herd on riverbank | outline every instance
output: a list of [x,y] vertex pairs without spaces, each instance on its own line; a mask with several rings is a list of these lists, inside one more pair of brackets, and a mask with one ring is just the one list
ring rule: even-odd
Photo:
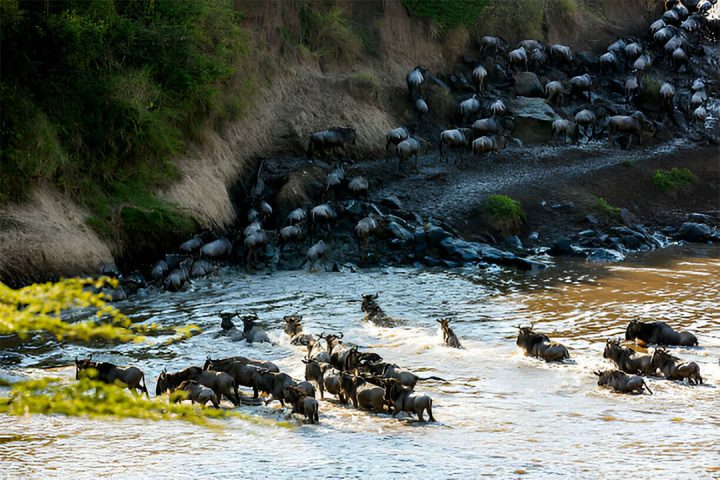
[[[277,399],[283,408],[289,403],[292,412],[304,415],[308,423],[318,423],[320,409],[316,389],[324,400],[326,392],[336,397],[339,404],[351,403],[353,407],[376,413],[392,413],[393,418],[401,412],[417,415],[420,421],[428,420],[434,422],[432,398],[414,393],[420,381],[447,381],[438,377],[421,377],[384,359],[378,354],[344,342],[342,333],[313,335],[303,332],[302,315],[286,315],[283,319],[285,332],[290,338],[289,344],[306,351],[303,361],[305,368],[304,381],[297,381],[269,361],[252,359],[240,356],[221,359],[208,358],[203,366],[191,366],[171,374],[165,370],[156,378],[156,396],[170,393],[173,402],[186,398],[203,405],[209,403],[219,409],[221,399],[225,398],[234,404],[261,405],[260,393],[266,395],[265,405]],[[602,356],[616,365],[616,369],[593,372],[598,376],[598,385],[619,393],[635,394],[652,393],[643,377],[658,377],[698,385],[703,383],[698,366],[695,362],[684,362],[667,351],[664,346],[698,347],[697,337],[690,332],[678,332],[663,322],[641,322],[633,319],[626,328],[625,341],[655,346],[651,355],[638,355],[633,349],[623,345],[621,339],[608,339]],[[75,360],[76,378],[87,374],[89,368],[103,382],[120,384],[148,395],[143,372],[135,366],[121,367],[105,362],[94,362],[90,359]],[[549,362],[564,362],[570,359],[569,349],[530,327],[519,326],[516,344],[528,356]],[[257,324],[257,316],[223,312],[221,316],[221,331],[215,336],[231,341],[245,341],[249,343],[270,343],[270,336]],[[391,327],[397,323],[377,303],[378,295],[364,295],[362,301],[363,320],[384,327]],[[449,325],[450,319],[439,319],[444,345],[450,348],[464,348]],[[237,316],[243,321],[243,329],[238,329],[232,320]],[[252,396],[241,394],[239,387],[252,388]],[[184,395],[171,395],[176,391],[183,391]]]

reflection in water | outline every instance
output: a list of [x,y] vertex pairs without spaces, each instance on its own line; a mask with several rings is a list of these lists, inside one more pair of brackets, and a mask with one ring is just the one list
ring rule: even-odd
[[[143,368],[151,385],[163,367],[173,370],[204,362],[204,358],[243,355],[270,359],[296,378],[303,378],[302,351],[290,345],[282,330],[282,315],[302,313],[306,332],[344,331],[346,340],[379,352],[383,357],[426,376],[433,375],[448,379],[448,383],[420,382],[416,390],[433,396],[437,424],[426,425],[362,412],[325,400],[320,403],[321,425],[289,429],[247,424],[233,418],[221,432],[173,422],[151,424],[134,420],[105,421],[58,417],[0,418],[0,460],[5,476],[175,476],[203,473],[215,476],[243,476],[394,477],[404,475],[422,478],[493,474],[503,478],[523,471],[535,476],[614,477],[623,473],[635,476],[711,476],[720,466],[717,449],[720,414],[716,384],[720,383],[719,264],[717,246],[670,248],[613,266],[568,262],[530,276],[506,271],[481,274],[474,270],[437,271],[396,269],[355,274],[286,272],[251,277],[230,269],[216,277],[196,282],[191,290],[121,305],[132,316],[163,325],[199,324],[207,331],[180,344],[164,345],[165,338],[151,339],[151,345],[125,345],[94,349],[67,345],[17,349],[21,360],[14,373],[45,374],[38,367],[67,365],[52,373],[72,376],[71,360],[94,350],[96,358],[121,363],[134,363]],[[631,318],[661,320],[697,333],[702,349],[675,349],[676,355],[697,362],[709,386],[693,387],[657,379],[648,380],[654,396],[621,396],[597,388],[593,370],[611,366],[601,358],[606,338],[622,335]],[[252,345],[212,338],[219,325],[218,310],[257,312],[277,346]],[[572,361],[557,366],[524,357],[514,345],[517,324],[529,323],[570,348]],[[387,313],[404,321],[400,327],[383,328],[363,323],[359,300],[362,293],[380,292],[380,303]],[[453,327],[466,350],[444,348],[435,318],[452,316]],[[240,407],[248,413],[283,419],[283,411],[271,407]]]

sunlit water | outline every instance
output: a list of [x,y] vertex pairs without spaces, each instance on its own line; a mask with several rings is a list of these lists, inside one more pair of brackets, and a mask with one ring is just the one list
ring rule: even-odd
[[[122,364],[133,363],[145,370],[151,392],[161,369],[177,370],[212,358],[237,355],[271,359],[295,378],[303,378],[302,351],[290,344],[282,331],[282,315],[303,313],[306,332],[343,331],[345,338],[421,375],[442,377],[449,382],[420,382],[416,390],[433,396],[436,424],[426,424],[367,413],[326,400],[320,403],[320,425],[304,425],[296,418],[291,429],[229,420],[219,432],[179,422],[109,421],[54,416],[0,417],[0,477],[184,477],[200,475],[253,478],[279,477],[472,478],[481,474],[505,478],[525,473],[530,477],[627,478],[709,478],[720,474],[720,402],[716,386],[720,381],[720,281],[719,247],[684,246],[646,254],[618,265],[597,265],[581,262],[561,263],[545,271],[529,275],[506,271],[396,269],[358,273],[281,272],[253,277],[232,269],[194,284],[190,291],[120,305],[133,316],[164,325],[200,324],[206,332],[180,344],[161,345],[166,338],[153,338],[154,345],[129,345],[107,348],[45,344],[19,348],[20,364],[0,369],[0,373],[49,374],[39,369],[54,366],[52,374],[71,376],[73,357],[95,351],[95,358]],[[612,366],[601,357],[606,338],[621,335],[629,319],[661,320],[698,334],[701,349],[675,348],[675,355],[699,363],[706,386],[691,386],[654,378],[647,381],[655,396],[618,395],[598,388],[592,371]],[[214,338],[219,323],[218,310],[256,311],[277,344],[253,346]],[[573,361],[556,366],[524,357],[515,346],[516,324],[529,323],[569,347]],[[379,292],[382,307],[403,323],[391,329],[363,323],[358,298],[367,292]],[[465,351],[443,347],[435,318],[450,316]],[[268,407],[240,407],[244,411],[270,419],[285,419],[285,414],[272,404]]]

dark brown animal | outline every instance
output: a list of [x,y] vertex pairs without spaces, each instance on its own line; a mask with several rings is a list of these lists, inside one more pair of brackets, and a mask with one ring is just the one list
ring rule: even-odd
[[437,321],[440,325],[442,330],[444,343],[448,346],[454,348],[462,349],[463,348],[458,338],[449,325],[450,319],[445,318],[443,319],[438,319]]
[[613,371],[593,372],[599,377],[597,385],[609,388],[618,393],[636,393],[641,394],[644,392],[643,387],[652,395],[653,394],[642,377],[636,375],[634,376],[629,376],[618,370],[611,370]]
[[127,388],[134,392],[139,391],[149,396],[145,383],[144,374],[139,368],[132,366],[124,367],[120,367],[108,362],[94,362],[89,359],[78,360],[76,357],[75,361],[76,371],[76,381],[84,374],[80,373],[89,370],[93,372],[85,374],[104,383],[113,384],[119,382]]
[[683,380],[687,379],[690,384],[702,384],[703,382],[698,365],[694,362],[680,363],[680,359],[673,356],[663,349],[656,349],[652,356],[652,364],[653,368],[660,370],[665,378],[671,380]]

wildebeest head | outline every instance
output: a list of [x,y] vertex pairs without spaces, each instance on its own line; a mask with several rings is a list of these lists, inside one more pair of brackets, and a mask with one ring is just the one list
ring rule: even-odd
[[158,377],[156,383],[156,396],[162,395],[165,391],[169,389],[167,374],[166,368],[163,370]]
[[642,335],[643,324],[637,320],[631,320],[626,329],[625,335],[625,339],[629,341],[638,338]]
[[612,359],[617,357],[617,353],[620,348],[620,341],[617,339],[608,339],[603,353],[603,358]]
[[324,339],[327,344],[327,349],[330,354],[334,348],[341,343],[343,343],[339,340],[343,338],[343,333],[339,331],[337,335],[332,334],[326,335],[322,332],[319,336],[320,339]]
[[530,327],[526,327],[518,326],[519,334],[516,343],[518,346],[523,348],[529,351],[534,345],[547,339],[546,335],[539,334],[533,331],[533,323]]
[[244,329],[243,329],[246,334],[255,326],[255,321],[259,320],[257,315],[253,313],[249,315],[245,315],[239,318],[243,321]]
[[362,294],[362,301],[361,310],[366,313],[370,313],[379,310],[380,308],[376,301],[379,297],[378,293],[373,294]]
[[443,331],[443,332],[447,332],[450,328],[449,325],[450,319],[444,318],[441,319],[437,319],[436,321],[441,324],[440,325]]
[[666,350],[661,348],[656,348],[653,353],[651,360],[651,364],[654,368],[658,368],[662,370],[667,363],[671,363],[678,362],[680,359],[672,355]]
[[[91,356],[86,359],[81,359],[79,360],[76,356],[75,361],[76,371],[76,375],[75,379],[78,380],[80,379],[80,371],[85,370],[91,369],[95,370],[95,375],[97,375],[97,363],[91,361]],[[89,375],[92,376],[92,371]]]
[[224,330],[230,330],[235,328],[235,324],[230,320],[238,314],[236,313],[224,312],[220,312],[219,315],[221,318],[221,328]]
[[289,336],[294,336],[302,332],[302,327],[301,323],[303,318],[302,315],[287,315],[282,318],[285,322],[285,331]]

